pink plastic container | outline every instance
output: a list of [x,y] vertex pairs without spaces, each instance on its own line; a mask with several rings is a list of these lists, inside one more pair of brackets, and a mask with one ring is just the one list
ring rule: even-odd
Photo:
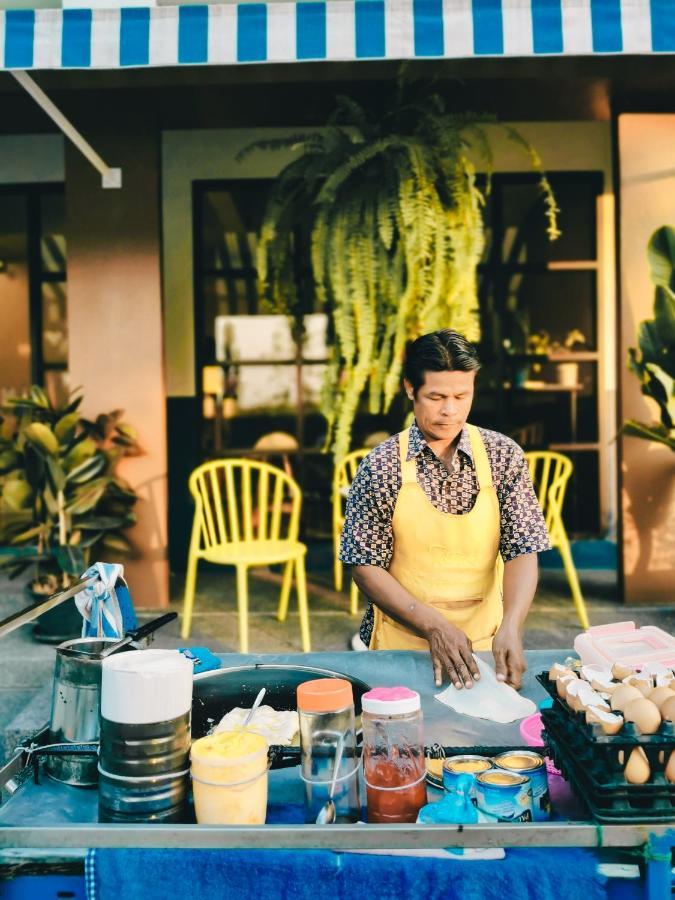
[[[543,724],[541,716],[538,712],[524,719],[520,724],[520,732],[527,745],[536,748],[542,748],[544,745],[541,735],[543,728]],[[548,757],[545,758],[547,773],[559,776],[561,774]]]

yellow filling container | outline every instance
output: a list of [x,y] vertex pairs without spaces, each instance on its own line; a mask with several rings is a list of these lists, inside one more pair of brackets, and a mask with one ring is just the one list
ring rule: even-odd
[[196,818],[199,824],[264,824],[266,817],[268,778],[268,744],[264,737],[254,732],[238,730],[210,735],[193,742],[191,750],[191,771]]

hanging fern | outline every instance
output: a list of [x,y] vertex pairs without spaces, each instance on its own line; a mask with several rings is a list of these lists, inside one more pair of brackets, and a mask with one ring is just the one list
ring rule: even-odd
[[[432,330],[453,327],[474,342],[480,338],[476,271],[484,249],[482,212],[493,166],[491,145],[485,127],[496,123],[491,115],[447,114],[441,96],[433,94],[411,99],[399,82],[396,103],[377,119],[351,98],[341,96],[325,130],[256,144],[244,151],[292,149],[301,154],[275,179],[256,251],[261,294],[274,311],[298,315],[299,303],[293,259],[294,240],[299,225],[309,229],[311,263],[317,299],[332,315],[335,340],[320,403],[328,425],[326,445],[339,460],[350,450],[352,424],[363,394],[367,391],[370,412],[386,411],[399,389],[403,355],[407,341]],[[549,239],[559,237],[556,200],[535,149],[511,126],[501,126],[539,174]],[[481,192],[471,158],[479,158],[488,186]]]

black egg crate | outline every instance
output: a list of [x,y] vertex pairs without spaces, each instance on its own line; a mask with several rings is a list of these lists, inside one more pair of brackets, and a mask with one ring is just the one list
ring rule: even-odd
[[577,712],[571,709],[557,694],[556,682],[549,679],[547,672],[543,672],[535,677],[548,692],[554,700],[554,708],[562,714],[569,723],[570,727],[575,729],[584,742],[588,742],[613,746],[619,749],[625,747],[639,745],[646,749],[651,746],[665,750],[669,747],[671,751],[675,749],[675,723],[670,721],[664,721],[656,734],[644,734],[631,722],[625,723],[616,735],[606,735],[599,723],[586,723],[584,712]]
[[[583,802],[597,821],[604,823],[672,822],[675,818],[675,785],[666,780],[664,771],[673,748],[673,739],[645,744],[643,739],[612,737],[611,743],[590,741],[582,736],[570,718],[566,706],[563,712],[556,707],[540,711],[545,730],[543,736],[549,755],[579,800]],[[651,772],[649,783],[637,785],[626,782],[623,772],[631,752],[636,749],[636,744],[644,749]]]

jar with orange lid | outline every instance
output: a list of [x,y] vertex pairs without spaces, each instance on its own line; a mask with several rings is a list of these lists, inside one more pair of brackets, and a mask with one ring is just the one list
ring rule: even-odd
[[305,682],[297,687],[297,702],[300,724],[301,754],[301,777],[305,785],[305,813],[307,822],[315,822],[319,812],[329,798],[337,758],[339,757],[335,787],[332,797],[338,823],[356,822],[360,817],[359,784],[358,774],[359,760],[357,753],[355,718],[352,687],[345,679],[325,678]]

